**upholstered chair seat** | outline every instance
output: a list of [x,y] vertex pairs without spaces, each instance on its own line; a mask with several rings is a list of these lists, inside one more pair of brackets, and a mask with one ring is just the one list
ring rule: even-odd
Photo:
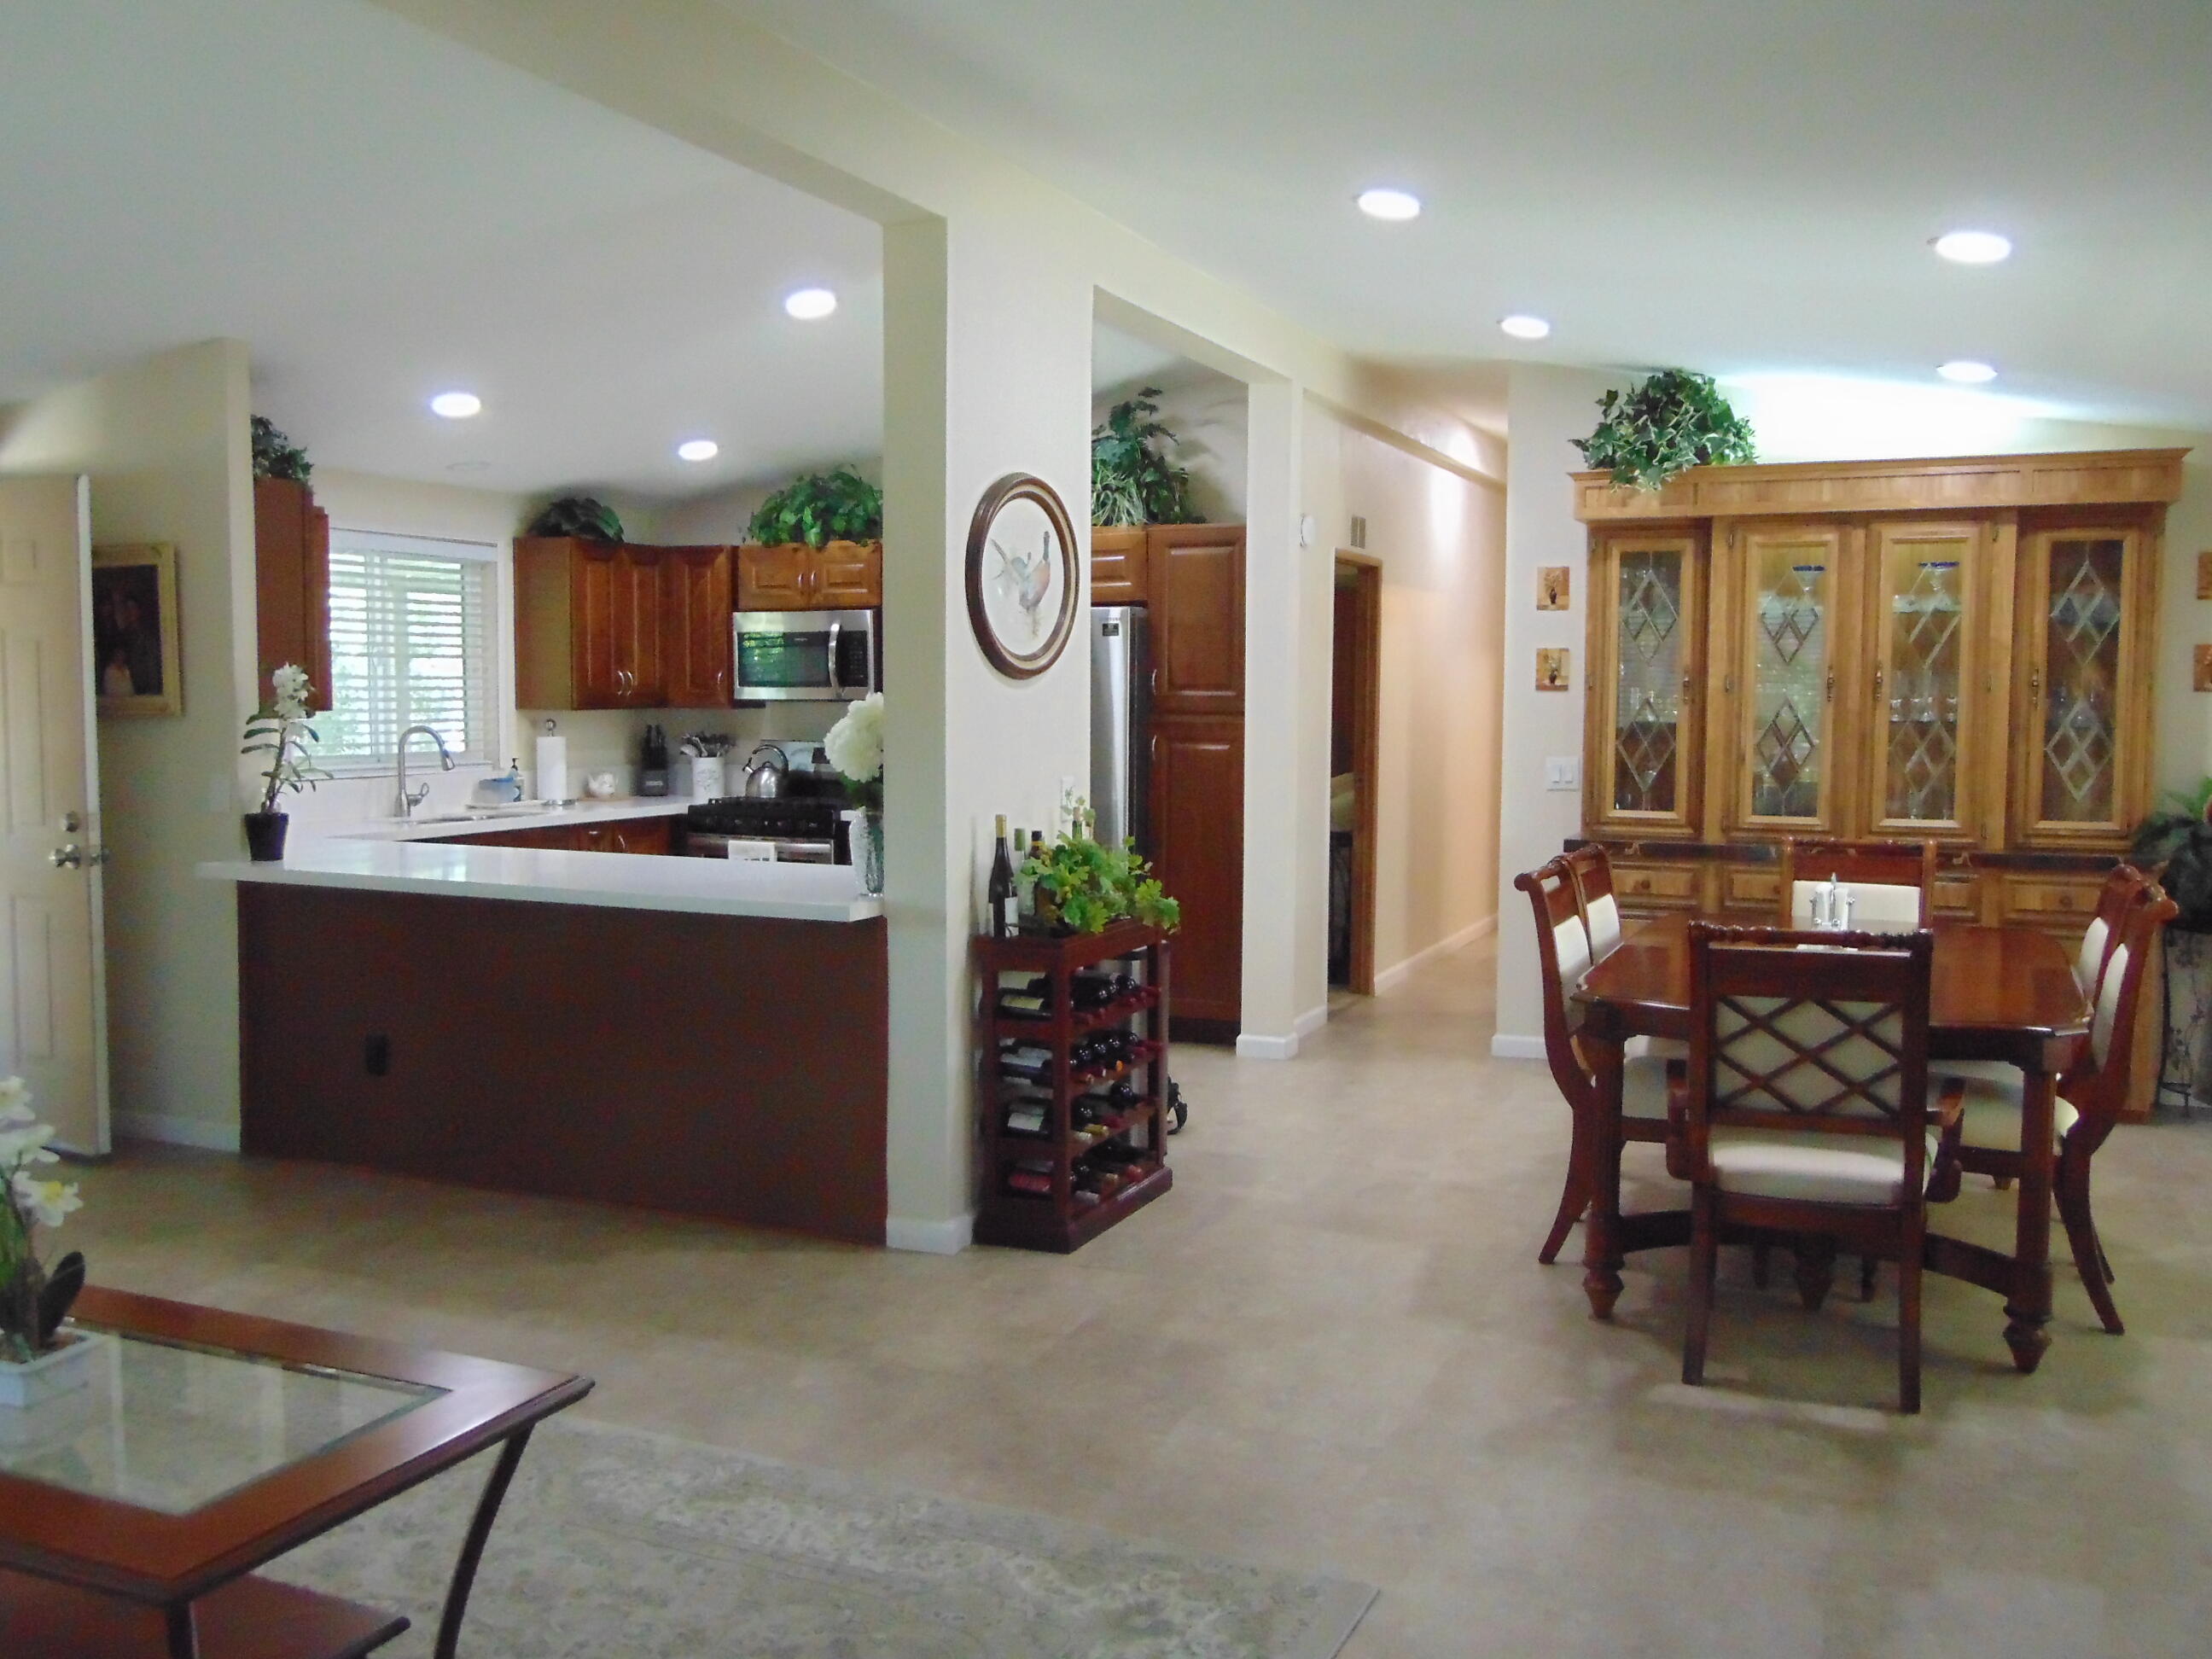
[[[1850,925],[1856,931],[1899,934],[1916,931],[1923,925],[1923,896],[1918,887],[1847,880],[1840,884],[1850,890],[1851,900]],[[1790,926],[1801,930],[1812,926],[1813,895],[1826,881],[1796,880],[1792,883]]]
[[1625,1119],[1665,1121],[1668,1115],[1668,1101],[1671,1079],[1681,1077],[1680,1061],[1671,1066],[1666,1058],[1654,1054],[1630,1055],[1623,1064],[1622,1111]]
[[[1905,1164],[1902,1143],[1870,1136],[1771,1132],[1715,1127],[1710,1133],[1711,1163],[1718,1188],[1725,1193],[1809,1203],[1895,1207],[1903,1199]],[[1931,1129],[1924,1134],[1927,1155],[1923,1166],[1931,1182],[1937,1174],[1938,1133]]]
[[[2019,1152],[2022,1147],[2021,1125],[2024,1085],[2018,1069],[2006,1066],[2010,1079],[1991,1081],[1977,1078],[1963,1079],[1966,1087],[1959,1139],[1963,1146],[2001,1152]],[[2054,1140],[2061,1142],[2080,1117],[2079,1110],[2061,1095],[2053,1100]]]
[[1690,1047],[1686,1040],[1658,1036],[1639,1036],[1629,1039],[1624,1046],[1625,1055],[1630,1059],[1650,1056],[1665,1060],[1687,1060]]

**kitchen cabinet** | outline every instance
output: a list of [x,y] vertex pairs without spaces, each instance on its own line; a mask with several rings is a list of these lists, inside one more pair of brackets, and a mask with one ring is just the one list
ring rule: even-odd
[[1244,740],[1242,715],[1177,715],[1154,719],[1150,738],[1152,862],[1164,890],[1180,902],[1182,921],[1175,939],[1172,1012],[1174,1030],[1188,1039],[1232,1041],[1240,1023],[1243,857]]
[[1241,715],[1244,707],[1244,600],[1245,530],[1241,525],[1152,526],[1147,532],[1146,558],[1155,675],[1152,694],[1156,715]]
[[1147,533],[1146,526],[1094,526],[1091,534],[1091,604],[1104,605],[1145,604],[1148,597],[1146,585]]
[[331,692],[329,519],[317,505],[307,483],[267,477],[253,481],[256,560],[257,707],[269,700],[271,672],[289,663],[306,670],[313,689],[308,708],[319,712],[329,709]]
[[617,708],[666,707],[662,639],[661,549],[565,538],[525,538],[516,540],[514,579],[518,706],[527,708]]
[[732,701],[732,614],[734,608],[734,550],[727,546],[690,546],[661,549],[661,617],[665,697],[668,707],[679,708],[728,707]]
[[769,611],[876,608],[882,604],[882,542],[832,542],[819,550],[802,544],[746,544],[736,549],[738,610]]
[[665,815],[573,824],[530,826],[469,835],[426,838],[443,844],[657,855],[673,854],[679,818]]
[[1589,567],[1589,693],[1593,730],[1585,781],[1584,820],[1593,832],[1681,839],[1695,837],[1703,720],[1703,604],[1706,576],[1703,536],[1694,531],[1637,528],[1601,534],[1593,539]]

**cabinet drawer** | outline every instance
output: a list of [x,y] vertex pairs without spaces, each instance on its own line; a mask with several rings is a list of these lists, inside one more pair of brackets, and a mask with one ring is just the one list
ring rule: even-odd
[[2083,927],[2095,912],[2102,886],[2101,878],[2072,879],[2043,877],[2010,877],[2005,882],[2005,910],[2007,917],[2031,924],[2043,923]]
[[1614,891],[1625,908],[1633,910],[1641,909],[1686,908],[1696,903],[1700,874],[1696,867],[1686,865],[1671,865],[1616,863],[1612,866]]
[[1723,873],[1723,904],[1726,908],[1765,912],[1770,921],[1779,913],[1780,876],[1778,871],[1729,867]]
[[1954,919],[1979,920],[1981,900],[1979,878],[1972,874],[1940,878],[1935,884],[1932,909],[1936,915]]

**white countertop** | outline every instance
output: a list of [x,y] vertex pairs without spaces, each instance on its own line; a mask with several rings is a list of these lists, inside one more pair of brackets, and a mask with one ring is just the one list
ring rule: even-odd
[[561,851],[312,835],[292,842],[282,863],[227,862],[201,864],[197,872],[204,878],[613,908],[836,922],[858,921],[883,915],[882,900],[861,895],[854,866]]
[[395,818],[325,823],[295,817],[290,828],[292,843],[301,838],[419,842],[543,827],[553,827],[683,815],[695,802],[686,798],[634,797],[580,800],[562,807],[524,811],[527,802],[497,809],[417,817],[404,821]]

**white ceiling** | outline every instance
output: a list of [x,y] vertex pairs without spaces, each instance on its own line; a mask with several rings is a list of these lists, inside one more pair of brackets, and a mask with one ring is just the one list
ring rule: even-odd
[[[255,403],[324,465],[520,492],[586,486],[668,500],[881,451],[881,242],[876,226],[347,0],[9,0],[0,88],[0,404],[172,346],[223,334],[251,343]],[[843,304],[826,323],[795,323],[780,307],[789,289],[818,283],[837,289]],[[485,413],[457,423],[428,414],[427,398],[453,386],[478,392]],[[694,435],[715,438],[722,453],[703,465],[677,461],[674,445]]]
[[[1838,374],[1924,385],[1940,360],[1981,356],[2003,371],[1996,391],[2076,416],[2212,425],[2212,4],[2197,0],[724,0],[806,47],[1030,166],[1159,242],[1361,353],[1431,365],[1502,356],[1593,365],[1681,364],[1725,375]],[[2020,249],[2008,265],[1970,270],[1937,262],[1927,240],[1959,225],[2003,229]],[[1358,189],[1384,181],[1420,192],[1430,210],[1410,226],[1368,222],[1349,206]],[[1500,337],[1495,319],[1523,309],[1551,318],[1555,336],[1534,348]]]

